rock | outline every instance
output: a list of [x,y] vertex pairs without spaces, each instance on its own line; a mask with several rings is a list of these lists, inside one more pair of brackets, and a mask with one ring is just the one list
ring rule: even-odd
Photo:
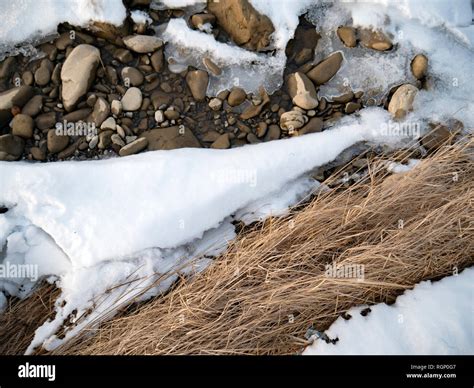
[[226,133],[221,135],[211,144],[210,148],[217,149],[225,149],[230,148],[230,142],[229,135],[230,134]]
[[379,31],[373,31],[369,29],[361,29],[359,33],[360,39],[361,44],[366,47],[369,48],[380,51],[384,51],[389,50],[394,46],[391,41],[383,32]]
[[24,142],[22,138],[9,134],[0,136],[0,160],[5,161],[11,161],[18,160],[21,156],[23,152],[24,148]]
[[212,110],[217,111],[221,109],[222,107],[222,102],[221,100],[217,98],[210,99],[209,106]]
[[156,122],[159,124],[165,121],[163,111],[159,110],[158,109],[155,113],[154,117]]
[[15,56],[11,56],[9,57],[8,57],[4,60],[0,62],[0,83],[4,83],[4,82],[8,81],[15,71],[15,70],[17,66],[17,61]]
[[46,159],[46,155],[44,151],[41,148],[37,147],[32,147],[30,150],[31,156],[32,154],[33,159],[40,161],[44,161]]
[[171,120],[177,120],[180,116],[179,112],[175,110],[173,110],[167,109],[164,113],[166,119]]
[[208,11],[216,16],[219,25],[233,40],[237,44],[251,50],[260,50],[268,46],[270,42],[270,36],[275,30],[271,20],[265,15],[258,13],[248,0],[229,0],[225,1],[214,1],[208,2]]
[[322,85],[328,81],[337,73],[341,66],[343,59],[343,55],[339,52],[335,52],[321,62],[308,72],[307,75],[310,79],[318,85]]
[[260,100],[261,100],[260,104],[256,105],[251,105],[247,108],[241,113],[240,118],[243,120],[245,120],[258,116],[266,105],[270,103],[270,99],[266,91],[263,87],[260,87]]
[[156,91],[152,93],[151,98],[152,103],[155,110],[159,109],[160,107],[169,105],[172,101],[173,100],[172,96],[169,95],[161,91]]
[[62,51],[66,49],[68,47],[73,44],[73,39],[72,41],[70,32],[64,32],[58,37],[54,43],[57,48],[57,49]]
[[95,78],[95,73],[100,60],[100,52],[96,47],[86,44],[82,44],[75,47],[66,59],[61,70],[62,92],[62,99],[64,107],[67,111],[72,110],[77,103],[87,92]]
[[230,92],[227,100],[229,105],[233,107],[241,104],[245,101],[246,97],[246,93],[243,89],[238,87],[234,87]]
[[412,73],[416,79],[423,79],[426,75],[428,67],[428,59],[425,55],[421,54],[417,54],[413,59],[411,63],[411,69]]
[[43,130],[49,129],[55,126],[56,122],[57,122],[56,113],[54,112],[49,112],[40,115],[36,117],[35,121],[35,125],[38,129]]
[[153,52],[157,50],[163,46],[163,41],[159,38],[155,36],[143,35],[131,35],[124,38],[123,39],[125,46],[134,52],[144,54]]
[[43,97],[40,95],[36,95],[30,99],[22,109],[22,113],[31,117],[35,117],[41,110],[43,106]]
[[258,138],[260,138],[264,137],[267,131],[268,127],[268,126],[266,122],[260,122],[257,127],[256,134]]
[[388,106],[389,112],[396,118],[400,118],[404,117],[407,113],[413,109],[413,102],[418,90],[416,87],[410,84],[404,84],[397,89],[393,95]]
[[451,143],[447,141],[453,136],[448,127],[439,123],[429,123],[429,132],[421,138],[421,144],[429,151],[433,151],[437,149],[446,144]]
[[115,131],[116,127],[116,122],[114,118],[113,117],[109,117],[101,124],[100,129],[103,130],[110,130]]
[[137,69],[132,67],[124,67],[121,72],[122,79],[126,87],[133,86],[138,86],[142,85],[144,81],[144,77],[142,73]]
[[50,81],[51,79],[51,75],[53,68],[53,64],[48,59],[44,59],[41,63],[37,70],[35,71],[34,76],[35,81],[38,86],[43,86],[47,85]]
[[205,24],[209,24],[214,25],[216,18],[213,14],[206,13],[202,13],[200,14],[196,14],[191,17],[191,23],[195,28],[199,28],[203,26]]
[[17,107],[21,108],[33,97],[34,91],[32,87],[28,86],[21,86],[21,87],[10,89],[6,91],[0,93],[0,127],[8,124],[11,119],[12,115],[11,111],[13,107]]
[[95,36],[107,40],[112,43],[116,45],[121,45],[121,36],[126,36],[132,32],[132,24],[127,17],[120,26],[116,26],[112,24],[104,22],[93,22],[88,24],[88,30]]
[[296,65],[301,65],[313,59],[314,55],[314,51],[318,41],[319,41],[320,37],[313,25],[309,28],[305,27],[302,23],[297,28],[295,32],[294,38],[289,41],[286,48],[286,52],[289,63],[294,61]]
[[186,81],[191,92],[195,100],[199,101],[203,101],[205,98],[208,85],[209,79],[208,73],[202,70],[196,70],[194,71],[189,71],[186,76]]
[[59,152],[63,150],[68,146],[69,142],[69,136],[65,135],[60,135],[58,136],[55,131],[55,129],[52,129],[48,131],[47,138],[47,147],[49,152],[54,154]]
[[345,46],[351,48],[355,47],[357,43],[356,31],[354,27],[342,26],[344,27],[339,27],[337,31],[337,34],[340,39]]
[[309,120],[307,124],[302,127],[298,132],[299,136],[304,134],[320,132],[323,128],[323,120],[318,117],[314,117]]
[[303,113],[297,110],[294,110],[283,113],[280,118],[280,125],[281,129],[291,133],[302,127],[307,123],[308,119]]
[[22,80],[24,84],[30,86],[33,84],[34,80],[34,76],[32,72],[28,70],[24,72],[22,76]]
[[131,62],[133,60],[133,56],[129,50],[121,48],[119,48],[114,52],[113,57],[122,63],[126,64],[127,63]]
[[141,90],[135,87],[130,87],[126,92],[121,101],[123,110],[126,111],[136,111],[140,109],[142,102],[142,94]]
[[101,149],[106,149],[111,145],[112,141],[112,136],[119,136],[116,134],[114,134],[112,130],[104,130],[106,131],[102,131],[99,133],[99,137],[98,148]]
[[278,125],[272,124],[274,125],[270,125],[264,139],[264,141],[268,141],[277,140],[280,138],[281,132],[280,128]]
[[150,60],[153,68],[155,72],[160,72],[163,70],[164,66],[164,59],[163,50],[159,48],[150,58]]
[[352,102],[348,102],[345,106],[345,112],[346,114],[350,114],[355,112],[361,108],[361,104],[360,103]]
[[338,96],[332,98],[332,101],[336,103],[347,103],[351,101],[354,97],[354,94],[351,90],[350,92],[348,92]]
[[146,137],[141,137],[126,145],[120,149],[119,154],[121,157],[131,155],[141,152],[148,146],[148,141]]
[[124,147],[125,146],[125,142],[122,139],[118,134],[113,134],[112,136],[111,134],[111,139],[112,143],[120,147]]
[[89,108],[82,108],[84,109],[79,109],[69,113],[63,116],[62,120],[69,122],[76,122],[85,120],[92,112],[93,111]]
[[88,147],[92,150],[96,148],[98,145],[99,141],[99,137],[100,136],[97,135],[93,136],[89,143]]
[[289,76],[288,81],[288,85],[289,93],[292,98],[293,103],[303,109],[308,110],[314,109],[318,106],[318,102],[316,90],[311,80],[304,74],[300,72],[295,72]]
[[90,121],[94,122],[96,128],[99,128],[104,121],[109,115],[110,111],[110,107],[108,103],[104,98],[100,97],[99,97],[96,102],[94,106],[93,110],[90,116]]
[[194,135],[191,130],[182,126],[171,126],[173,127],[159,128],[144,132],[139,137],[144,137],[149,141],[148,148],[149,151],[158,150],[167,150],[181,148],[200,148],[201,146],[199,142]]
[[219,132],[212,130],[210,130],[203,135],[202,140],[204,142],[208,143],[212,143],[216,141],[221,135]]
[[218,76],[222,74],[222,72],[221,68],[210,59],[211,58],[206,57],[204,58],[203,59],[203,63],[209,71],[215,75],[216,76]]
[[122,112],[122,105],[121,101],[117,100],[113,100],[111,104],[111,111],[113,115],[119,116]]
[[33,135],[34,123],[33,119],[29,116],[24,114],[17,114],[13,119],[11,124],[12,128],[12,134],[27,139],[31,138]]

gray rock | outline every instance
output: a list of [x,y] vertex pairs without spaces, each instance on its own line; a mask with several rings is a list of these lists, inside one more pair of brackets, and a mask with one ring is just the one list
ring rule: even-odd
[[64,62],[61,72],[62,90],[62,99],[64,107],[68,111],[72,110],[81,97],[85,95],[92,84],[95,77],[97,67],[100,61],[100,52],[96,47],[86,44],[82,44],[75,47]]
[[141,137],[126,145],[120,149],[119,154],[121,156],[126,156],[138,153],[145,149],[148,145],[148,141],[145,137]]
[[149,53],[153,52],[157,50],[163,46],[163,41],[159,38],[154,36],[144,35],[132,35],[124,38],[123,39],[124,44],[131,50],[137,53]]
[[141,90],[136,87],[130,87],[126,92],[122,98],[121,103],[122,103],[122,107],[124,111],[136,111],[140,109],[142,102],[142,94]]

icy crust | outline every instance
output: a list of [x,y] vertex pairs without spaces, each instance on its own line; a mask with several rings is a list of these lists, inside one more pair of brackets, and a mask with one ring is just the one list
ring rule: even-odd
[[397,298],[395,304],[389,306],[383,303],[370,306],[371,312],[364,317],[359,313],[369,306],[358,306],[347,311],[352,319],[346,320],[341,317],[337,319],[325,333],[331,339],[339,339],[335,345],[318,339],[304,351],[304,355],[474,355],[474,318],[472,312],[474,289],[474,268],[470,267],[458,275],[450,276],[436,282],[424,281]]
[[[315,52],[315,63],[334,51],[341,51],[344,57],[344,61],[340,70],[329,82],[320,87],[319,95],[330,98],[350,89],[354,91],[364,91],[364,99],[373,98],[379,104],[393,86],[416,81],[410,71],[410,61],[417,54],[423,53],[429,58],[429,69],[428,90],[420,90],[414,102],[414,112],[407,118],[408,122],[436,121],[454,117],[462,121],[467,129],[474,128],[474,100],[472,96],[471,80],[473,76],[474,50],[472,45],[456,25],[464,25],[469,17],[459,16],[464,13],[472,15],[470,2],[462,0],[455,2],[430,2],[424,13],[416,13],[420,10],[416,3],[408,0],[394,2],[388,1],[355,2],[330,4],[324,3],[311,9],[308,15],[322,35]],[[388,52],[357,48],[346,48],[340,41],[335,32],[338,26],[348,24],[370,28],[381,28],[393,37],[394,49]],[[443,5],[451,9],[446,15],[447,19],[436,18],[432,15],[443,14]]]

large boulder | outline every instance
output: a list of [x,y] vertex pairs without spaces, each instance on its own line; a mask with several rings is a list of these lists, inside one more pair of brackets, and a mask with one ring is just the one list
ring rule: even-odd
[[81,44],[74,48],[65,61],[61,71],[62,91],[62,98],[64,107],[67,111],[71,111],[75,106],[81,97],[85,95],[91,86],[96,76],[96,70],[100,60],[100,52],[96,47],[86,44]]
[[268,17],[257,12],[254,7],[250,4],[248,0],[222,0],[218,1],[212,1],[208,2],[208,11],[216,16],[218,24],[226,31],[236,44],[251,50],[260,50],[266,47],[270,44],[270,36],[275,30],[271,21]]

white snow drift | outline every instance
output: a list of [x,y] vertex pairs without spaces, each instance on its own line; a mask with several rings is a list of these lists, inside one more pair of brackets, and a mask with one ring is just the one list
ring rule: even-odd
[[474,355],[474,317],[473,313],[474,293],[474,268],[468,268],[458,275],[447,277],[437,282],[423,281],[396,299],[395,305],[378,304],[370,307],[371,311],[366,317],[359,313],[368,306],[359,306],[349,310],[350,319],[346,320],[341,317],[336,320],[326,332],[330,339],[339,339],[335,345],[318,339],[303,352],[308,355],[464,355]]

